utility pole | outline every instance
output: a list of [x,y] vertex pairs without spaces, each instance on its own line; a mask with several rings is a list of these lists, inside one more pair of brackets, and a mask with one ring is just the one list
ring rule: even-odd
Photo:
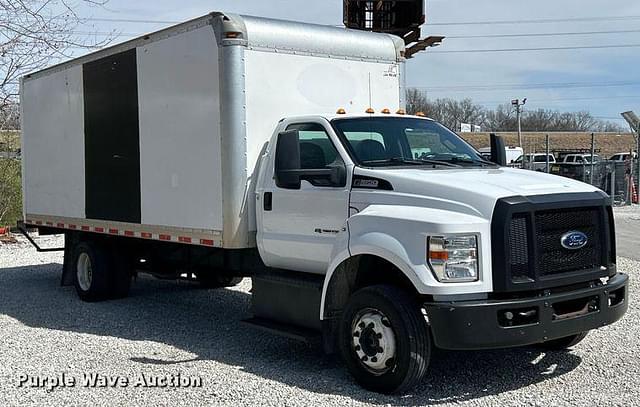
[[517,117],[518,135],[518,137],[519,147],[523,147],[522,137],[521,124],[521,115],[523,110],[523,106],[526,104],[527,98],[523,98],[522,103],[519,99],[515,99],[511,101],[512,105],[516,108]]

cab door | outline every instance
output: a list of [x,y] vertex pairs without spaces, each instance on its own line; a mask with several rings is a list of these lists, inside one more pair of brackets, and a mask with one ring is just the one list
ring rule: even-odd
[[336,147],[338,141],[326,122],[318,121],[307,121],[288,124],[283,130],[298,132],[300,164],[300,170],[327,170],[339,168],[343,176],[339,183],[333,182],[326,176],[300,178],[299,187],[279,186],[274,173],[278,151],[273,151],[270,147],[270,157],[262,177],[262,187],[257,190],[258,214],[258,245],[263,262],[271,267],[322,274],[327,270],[334,245],[337,239],[347,231],[345,226],[349,211],[349,194],[347,165]]

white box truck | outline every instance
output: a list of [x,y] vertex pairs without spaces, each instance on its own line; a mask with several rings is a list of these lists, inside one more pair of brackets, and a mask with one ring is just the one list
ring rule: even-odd
[[494,162],[487,161],[453,132],[422,115],[411,116],[403,113],[404,42],[390,35],[219,13],[215,13],[26,76],[21,83],[24,181],[24,226],[38,228],[41,234],[65,233],[63,284],[74,285],[81,299],[94,301],[126,296],[134,273],[147,272],[163,278],[189,277],[209,287],[233,286],[242,277],[252,277],[253,326],[303,339],[320,338],[326,352],[340,352],[357,381],[367,388],[386,393],[405,391],[425,376],[432,348],[483,349],[539,344],[554,348],[571,347],[589,331],[617,321],[627,310],[627,277],[616,271],[614,228],[610,199],[594,187],[568,179],[504,167],[504,143],[494,137]]

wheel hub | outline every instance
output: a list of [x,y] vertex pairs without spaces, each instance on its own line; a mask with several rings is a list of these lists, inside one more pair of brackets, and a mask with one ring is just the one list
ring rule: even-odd
[[353,338],[352,345],[353,349],[361,363],[368,369],[375,373],[380,374],[384,373],[392,367],[396,352],[395,334],[387,317],[381,312],[377,310],[367,309],[355,316],[352,330]]
[[86,253],[82,253],[78,256],[77,265],[77,277],[78,283],[80,287],[83,291],[87,291],[91,288],[92,278],[92,268],[90,256]]

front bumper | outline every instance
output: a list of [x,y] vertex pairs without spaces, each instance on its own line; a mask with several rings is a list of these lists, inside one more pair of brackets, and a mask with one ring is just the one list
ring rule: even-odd
[[622,317],[628,308],[628,276],[619,272],[604,284],[581,289],[536,297],[520,299],[425,303],[424,307],[436,346],[444,349],[465,350],[503,348],[527,345],[568,336],[614,323]]

